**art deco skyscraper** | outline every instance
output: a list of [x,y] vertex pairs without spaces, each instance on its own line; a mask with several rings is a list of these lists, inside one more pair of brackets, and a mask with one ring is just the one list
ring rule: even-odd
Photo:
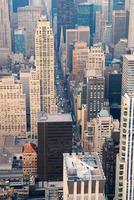
[[53,111],[53,107],[52,104],[54,100],[54,40],[52,30],[50,26],[50,22],[46,20],[46,19],[42,17],[38,22],[35,35],[35,55],[36,65],[39,69],[40,87],[40,93],[41,107],[41,111],[45,112],[50,113]]
[[8,0],[1,0],[0,3],[0,48],[9,48],[7,49],[11,50],[11,32],[10,28],[9,13],[9,9]]
[[36,122],[38,112],[42,111],[46,113],[52,113],[56,112],[57,107],[55,103],[54,96],[54,44],[54,40],[52,30],[50,26],[50,22],[45,19],[45,17],[41,17],[37,24],[37,26],[35,36],[35,60],[36,70],[32,70],[31,72],[30,87],[30,98],[31,126],[31,132],[34,134],[38,133],[37,132],[37,120]]
[[128,42],[128,48],[134,48],[134,0],[131,0],[130,3],[130,7],[129,22],[129,27]]

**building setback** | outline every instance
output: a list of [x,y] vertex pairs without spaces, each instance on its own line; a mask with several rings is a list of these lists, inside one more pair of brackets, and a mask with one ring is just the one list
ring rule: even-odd
[[67,154],[64,154],[64,166],[63,185],[63,199],[65,200],[80,199],[84,199],[91,200],[89,199],[100,200],[104,200],[105,198],[103,192],[104,192],[105,178],[102,168],[102,166],[98,156],[97,153],[91,153],[93,154],[85,153],[84,155],[80,154],[76,155],[75,153],[71,155]]

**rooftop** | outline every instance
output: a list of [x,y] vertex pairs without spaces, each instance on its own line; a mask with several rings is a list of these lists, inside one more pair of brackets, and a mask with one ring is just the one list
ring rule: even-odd
[[122,57],[124,57],[128,59],[130,61],[134,61],[134,54],[127,54]]
[[12,161],[14,156],[17,155],[21,155],[22,153],[22,149],[23,145],[18,143],[17,145],[16,140],[17,139],[13,136],[0,136],[0,170],[5,169],[11,169],[12,165]]
[[37,152],[37,148],[35,144],[29,142],[25,144],[23,148],[23,153],[36,153]]
[[72,122],[72,118],[71,114],[60,114],[62,113],[55,114],[47,114],[43,112],[40,112],[38,115],[38,122]]
[[94,153],[90,154],[88,153],[75,155],[77,154],[73,153],[72,155],[66,154],[64,154],[64,159],[67,172],[68,179],[69,181],[80,180],[105,180],[105,177],[103,172],[101,163],[99,158],[97,154],[98,153]]
[[108,110],[101,110],[99,114],[97,114],[101,117],[109,117],[110,115]]

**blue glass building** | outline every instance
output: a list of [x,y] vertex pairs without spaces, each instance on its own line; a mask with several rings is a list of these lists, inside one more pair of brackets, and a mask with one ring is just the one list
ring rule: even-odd
[[25,35],[24,31],[20,29],[21,30],[16,30],[14,33],[14,41],[15,53],[20,53],[24,55],[25,53]]
[[21,7],[25,7],[23,6],[29,5],[29,0],[12,0],[12,6],[13,12],[15,12],[16,13],[18,8]]
[[89,26],[90,28],[90,45],[93,45],[93,39],[95,31],[95,23],[96,19],[95,21],[96,15],[96,6],[94,4],[86,3],[82,3],[78,5],[77,10],[77,22],[78,26]]

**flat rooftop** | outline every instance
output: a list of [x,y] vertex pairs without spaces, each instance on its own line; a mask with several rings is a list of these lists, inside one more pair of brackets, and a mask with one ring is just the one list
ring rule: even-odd
[[38,115],[38,122],[72,122],[72,118],[71,114],[60,114],[62,113],[55,114],[47,114],[43,112],[40,112]]
[[64,161],[67,173],[68,181],[81,180],[105,180],[105,178],[101,163],[99,157],[97,153],[91,153],[93,154],[85,153],[84,155],[81,153],[77,155],[74,153],[70,155],[68,154],[64,154]]
[[22,153],[22,149],[23,145],[19,144],[20,143],[16,144],[16,140],[14,136],[0,136],[0,170],[5,169],[11,169],[12,165],[12,162],[13,156],[19,154],[17,155],[21,155]]
[[134,54],[127,54],[122,57],[126,57],[129,61],[134,61]]

